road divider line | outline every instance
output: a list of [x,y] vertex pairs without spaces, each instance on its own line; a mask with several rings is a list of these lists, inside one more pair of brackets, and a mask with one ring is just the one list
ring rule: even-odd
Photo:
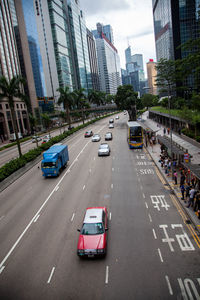
[[58,185],[55,189],[56,192],[59,188],[59,187]]
[[148,210],[148,205],[146,201],[145,204],[145,205]]
[[94,162],[96,158],[94,156]]
[[110,211],[110,215],[109,219],[111,220],[111,213]]
[[113,184],[111,184],[111,189],[113,189]]
[[113,173],[114,172],[114,168],[112,168]]
[[35,219],[34,222],[35,224],[40,216],[40,214],[38,214]]
[[173,295],[173,291],[169,280],[169,277],[166,275],[165,277],[168,287],[170,295]]
[[73,221],[75,214],[74,212],[71,218],[71,223]]
[[1,274],[5,267],[6,266],[2,266],[0,270],[0,274]]
[[49,279],[48,278],[47,284],[49,284],[53,276],[55,269],[55,267],[53,267],[50,274]]
[[83,191],[85,188],[85,184],[83,187]]
[[108,284],[109,270],[109,266],[106,266],[106,273],[105,280],[105,284]]
[[161,262],[163,262],[163,260],[161,252],[159,248],[158,247],[158,251]]
[[155,239],[157,239],[157,236],[154,229],[152,229],[153,233]]
[[[34,221],[37,215],[41,213],[42,210],[45,206],[55,191],[56,187],[59,186],[67,174],[70,169],[72,168],[76,161],[76,159],[75,159],[70,166],[68,170],[64,173],[62,177],[53,189],[49,195],[38,210],[31,220],[25,228],[24,230],[13,245],[8,252],[1,262],[0,265],[0,270],[1,270],[4,264],[12,253],[23,237]],[[89,143],[88,141],[83,148],[84,149],[86,148]],[[80,153],[79,153],[76,158],[78,158],[80,155]],[[2,269],[1,273],[3,271]]]
[[145,198],[145,194],[143,192],[143,198]]

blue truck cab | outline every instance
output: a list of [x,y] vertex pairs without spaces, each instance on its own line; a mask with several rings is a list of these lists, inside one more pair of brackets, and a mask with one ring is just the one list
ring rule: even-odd
[[41,164],[42,174],[45,177],[58,176],[60,173],[61,169],[65,167],[66,166],[69,159],[68,150],[68,146],[66,145],[55,145],[51,147],[48,150],[43,153],[43,159]]

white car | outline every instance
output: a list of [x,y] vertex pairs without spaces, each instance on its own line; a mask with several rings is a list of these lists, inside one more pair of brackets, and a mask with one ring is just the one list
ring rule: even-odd
[[114,128],[114,124],[110,123],[112,124],[109,124],[109,129]]
[[111,152],[109,145],[107,143],[104,143],[100,144],[98,152],[98,156],[109,156],[110,154],[110,150]]
[[101,138],[99,134],[94,134],[92,138],[92,142],[97,142],[101,140]]
[[119,116],[116,116],[115,119],[119,119]]
[[32,139],[32,143],[36,143],[38,140],[38,142],[42,140],[43,139],[39,136],[33,136]]

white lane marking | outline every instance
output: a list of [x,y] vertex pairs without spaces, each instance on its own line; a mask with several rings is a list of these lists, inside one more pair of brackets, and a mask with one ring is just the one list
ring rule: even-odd
[[83,187],[83,191],[85,188],[85,184]]
[[114,172],[114,168],[112,168],[113,173]]
[[169,280],[169,278],[166,274],[165,278],[167,282],[168,287],[170,295],[173,295],[173,291]]
[[111,184],[111,189],[113,189],[113,184]]
[[155,239],[157,239],[157,236],[154,229],[152,229],[153,233]]
[[158,251],[160,258],[161,262],[163,262],[163,260],[161,252],[159,248],[158,247]]
[[92,170],[90,168],[89,170],[90,174]]
[[94,156],[94,162],[96,158]]
[[146,201],[145,204],[145,205],[148,210],[148,205]]
[[75,160],[77,163],[78,159],[78,158],[76,158]]
[[34,222],[34,223],[37,222],[37,221],[40,216],[39,214],[38,214],[35,219]]
[[109,270],[109,266],[106,266],[106,271],[105,284],[108,284]]
[[[55,190],[57,186],[61,185],[60,184],[63,180],[69,171],[68,169],[68,171],[65,172],[57,184],[46,199],[43,203],[39,209],[28,224],[24,230],[16,241],[6,255],[3,259],[0,264],[0,271],[2,267],[12,253],[23,237],[34,221],[37,215],[40,214],[40,213],[51,197]],[[70,168],[71,169],[72,168],[76,161],[76,159],[75,159],[70,166],[69,170]],[[86,148],[89,143],[88,141],[83,148],[84,149]],[[79,153],[76,158],[78,158],[80,155],[80,153]]]
[[55,270],[55,267],[53,267],[48,280],[47,283],[48,284],[49,284],[52,278],[53,274]]
[[3,216],[1,216],[0,219],[0,221],[5,217]]
[[55,189],[56,192],[59,188],[59,187],[58,185]]
[[145,194],[143,192],[143,198],[145,198]]
[[150,222],[152,222],[152,219],[150,214],[148,214]]
[[74,212],[71,219],[71,223],[73,221],[75,214]]
[[110,211],[110,215],[109,219],[111,220],[111,213]]
[[0,270],[0,274],[1,274],[5,267],[6,266],[2,266]]
[[187,297],[185,288],[183,283],[181,279],[182,278],[178,278],[178,282],[181,290],[182,297],[184,300],[188,300],[188,297]]
[[66,173],[68,173],[66,174],[70,173],[70,169],[68,169]]

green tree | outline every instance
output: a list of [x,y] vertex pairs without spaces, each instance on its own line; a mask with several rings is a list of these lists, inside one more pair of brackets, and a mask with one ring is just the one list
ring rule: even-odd
[[84,125],[84,123],[85,116],[84,111],[85,109],[90,108],[90,106],[87,100],[86,93],[85,95],[85,90],[86,89],[82,88],[78,90],[75,90],[73,93],[75,101],[76,107],[81,110],[82,120]]
[[106,104],[110,104],[114,102],[115,102],[115,95],[109,94],[107,95],[106,96]]
[[66,110],[67,118],[69,126],[70,128],[71,126],[71,122],[70,111],[74,103],[74,96],[73,92],[71,92],[69,87],[68,86],[62,87],[61,87],[56,90],[60,93],[60,95],[58,99],[58,103],[59,105],[63,104],[64,109]]
[[88,95],[88,99],[90,103],[96,104],[98,106],[103,105],[105,101],[105,97],[106,93],[101,91],[91,90],[90,90]]
[[192,109],[197,110],[199,113],[200,111],[200,94],[193,94],[192,97],[191,101]]
[[147,107],[148,110],[148,107],[156,106],[158,103],[158,97],[154,95],[150,94],[144,94],[141,99],[142,103],[143,108],[144,107]]
[[[60,117],[64,123],[65,124],[66,123],[67,119],[67,117],[66,112],[62,111],[61,110],[59,117],[60,115]],[[64,126],[64,132],[65,130],[65,125]]]
[[52,123],[52,121],[50,117],[47,113],[42,113],[44,114],[41,114],[42,119],[45,129],[49,131],[50,134],[50,127]]
[[118,87],[117,92],[115,98],[115,102],[119,110],[127,110],[129,114],[129,119],[134,121],[135,119],[136,121],[136,110],[137,98],[137,94],[138,93],[134,92],[133,87],[132,85],[124,85]]
[[0,77],[0,101],[8,100],[9,107],[11,112],[11,118],[16,139],[19,154],[20,158],[22,156],[19,138],[18,135],[17,122],[16,118],[15,105],[15,101],[17,98],[23,101],[25,100],[25,96],[23,92],[22,91],[22,87],[23,87],[25,83],[25,79],[20,76],[14,76],[9,82],[5,76],[1,76],[3,77]]

